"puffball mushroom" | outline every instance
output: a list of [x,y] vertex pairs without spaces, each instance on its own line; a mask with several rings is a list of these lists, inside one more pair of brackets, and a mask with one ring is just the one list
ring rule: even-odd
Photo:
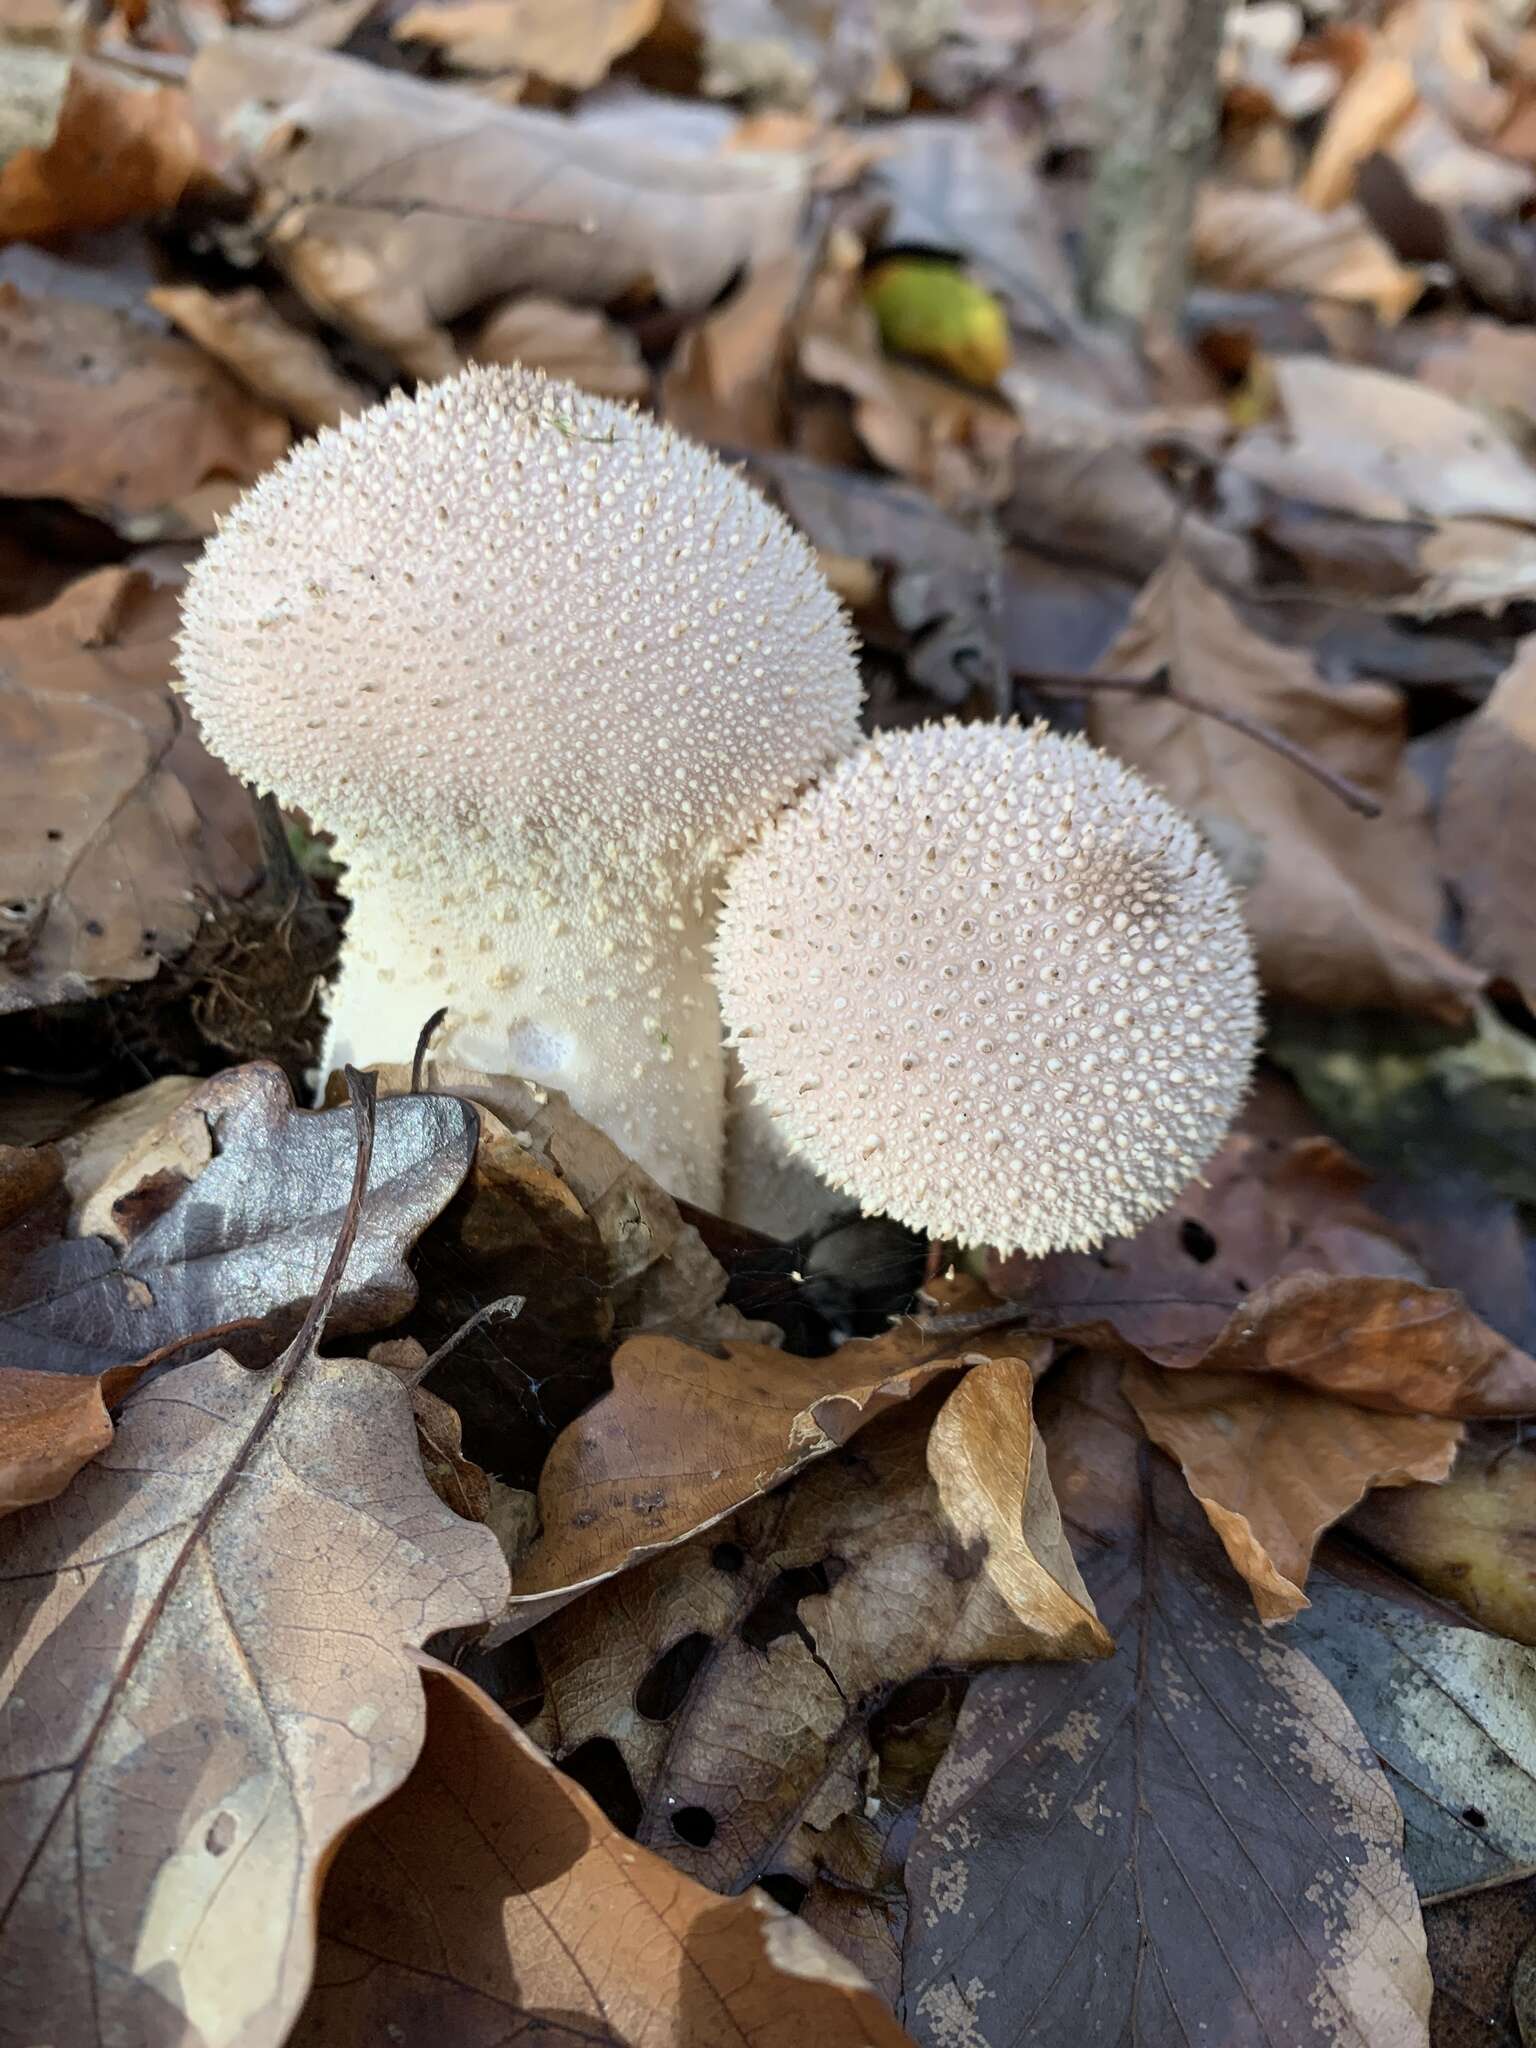
[[856,736],[860,688],[847,625],[804,540],[741,476],[648,417],[518,368],[479,368],[375,409],[300,446],[239,502],[195,568],[183,609],[182,686],[209,742],[238,772],[335,833],[354,905],[330,1012],[329,1063],[408,1059],[429,1015],[449,1007],[434,1048],[470,1064],[555,1086],[677,1195],[718,1203],[724,1111],[723,1050],[706,946],[722,859]]
[[1246,1090],[1259,1021],[1252,954],[1231,885],[1192,823],[1127,767],[1082,741],[1036,727],[948,723],[876,738],[839,764],[732,862],[715,950],[722,1005],[746,1077],[797,1153],[869,1212],[883,1212],[934,1236],[1029,1253],[1088,1248],[1138,1226],[1166,1206],[1217,1149]]

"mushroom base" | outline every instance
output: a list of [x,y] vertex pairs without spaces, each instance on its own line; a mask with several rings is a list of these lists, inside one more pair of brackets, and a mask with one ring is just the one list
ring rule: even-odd
[[410,1060],[423,1026],[441,1008],[448,1012],[432,1040],[436,1055],[557,1089],[671,1193],[705,1208],[720,1208],[725,1084],[720,1015],[708,974],[708,923],[696,906],[656,903],[637,888],[626,900],[611,891],[606,914],[598,918],[589,894],[564,904],[545,887],[535,891],[500,869],[452,874],[380,872],[361,849],[351,859],[347,884],[353,900],[338,980],[330,992],[324,1068]]

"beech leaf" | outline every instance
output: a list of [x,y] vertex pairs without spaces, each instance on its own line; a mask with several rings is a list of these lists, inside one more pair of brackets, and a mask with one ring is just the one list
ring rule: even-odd
[[113,1431],[98,1381],[88,1378],[5,1368],[0,1369],[0,1515],[51,1499],[64,1489],[77,1471],[111,1441]]
[[856,1970],[759,1891],[722,1900],[628,1839],[472,1684],[449,1668],[422,1659],[428,1706],[426,1748],[407,1782],[348,1836],[325,1883],[315,1987],[291,2041],[293,2048],[373,2048],[378,2041],[442,2039],[463,2048],[536,2040],[554,2047],[642,2041],[650,2048],[902,2048],[908,2039]]
[[904,2021],[923,2048],[1055,2040],[1220,2041],[1227,2048],[1267,2048],[1279,2039],[1331,2048],[1425,2048],[1431,1987],[1420,1911],[1402,1859],[1402,1818],[1367,1742],[1338,1695],[1299,1649],[1261,1628],[1176,1470],[1146,1445],[1116,1389],[1117,1363],[1081,1359],[1064,1385],[1041,1390],[1042,1421],[1063,1516],[1117,1651],[1109,1664],[1013,1666],[974,1681],[948,1754],[933,1779],[906,1866],[911,1907],[905,1953]]

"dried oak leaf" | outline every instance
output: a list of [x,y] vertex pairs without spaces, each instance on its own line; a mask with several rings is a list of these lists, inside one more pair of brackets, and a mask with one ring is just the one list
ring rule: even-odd
[[[540,1475],[538,1493],[542,1534],[517,1571],[504,1634],[520,1633],[600,1583],[700,1534],[840,1446],[891,1406],[909,1401],[935,1378],[988,1356],[985,1346],[943,1330],[943,1309],[959,1306],[961,1290],[950,1290],[937,1302],[938,1328],[920,1317],[904,1318],[882,1337],[848,1342],[830,1357],[802,1358],[759,1344],[727,1343],[722,1357],[656,1335],[630,1338],[612,1358],[613,1389],[570,1425],[557,1440]],[[1037,1361],[1049,1358],[1049,1345],[1023,1347]],[[1027,1415],[1011,1441],[1029,1442]]]
[[0,497],[60,498],[95,514],[134,540],[195,537],[210,530],[212,516],[284,453],[290,440],[288,422],[257,401],[199,348],[126,313],[88,300],[26,294],[11,283],[0,283],[0,452]]
[[576,307],[559,300],[522,294],[510,298],[488,313],[467,344],[465,354],[474,362],[534,367],[591,393],[618,399],[646,399],[651,391],[651,376],[634,335],[599,310]]
[[1207,185],[1199,195],[1192,232],[1191,261],[1202,282],[1231,291],[1268,291],[1303,294],[1370,305],[1387,324],[1399,321],[1425,290],[1425,277],[1401,263],[1356,206],[1348,205],[1323,214],[1289,191]]
[[390,33],[399,41],[424,43],[456,67],[471,71],[532,75],[558,85],[582,91],[600,83],[613,63],[654,29],[662,10],[662,0],[424,0],[393,23]]
[[1166,668],[1177,682],[1277,731],[1366,789],[1383,807],[1377,819],[1360,817],[1310,775],[1255,739],[1165,698],[1096,693],[1089,707],[1094,741],[1135,765],[1208,828],[1242,845],[1258,868],[1243,902],[1269,992],[1320,1006],[1405,1008],[1461,1021],[1483,978],[1442,946],[1435,935],[1444,909],[1425,792],[1407,763],[1407,721],[1399,692],[1373,683],[1327,685],[1306,652],[1266,640],[1246,626],[1230,602],[1185,562],[1174,559],[1146,585],[1128,627],[1100,664],[1104,674],[1143,678]]
[[1424,1616],[1401,1603],[1344,1582],[1324,1569],[1314,1578],[1312,1603],[1287,1634],[1337,1688],[1370,1742],[1404,1816],[1404,1857],[1422,1902],[1510,1881],[1536,1872],[1536,1721],[1528,1705],[1536,1686],[1536,1651],[1470,1628]]
[[314,1958],[315,1891],[338,1836],[404,1781],[421,1747],[425,1715],[414,1649],[439,1630],[487,1621],[503,1601],[507,1572],[493,1535],[444,1508],[422,1475],[408,1393],[382,1366],[310,1354],[256,1373],[221,1351],[151,1382],[124,1402],[114,1443],[56,1500],[11,1519],[0,1585],[0,1627],[6,1647],[3,1916],[7,1935],[7,2026],[17,2040],[201,2042],[214,2048],[279,2048],[308,1987]]
[[111,1442],[113,1431],[98,1380],[4,1367],[0,1369],[0,1515],[55,1498],[86,1462]]
[[529,291],[604,306],[636,287],[651,287],[672,306],[706,306],[738,269],[791,246],[806,190],[806,165],[799,159],[687,156],[622,135],[589,132],[548,112],[497,107],[453,87],[422,81],[266,34],[238,32],[205,46],[193,63],[189,83],[197,115],[240,154],[258,196],[253,225],[266,251],[319,314],[389,354],[416,377],[442,377],[458,363],[444,323],[511,291]]
[[[53,1182],[0,1236],[0,1340],[9,1363],[45,1373],[98,1375],[188,1336],[239,1319],[260,1318],[267,1336],[290,1335],[323,1275],[344,1209],[354,1139],[350,1112],[299,1110],[280,1068],[257,1062],[207,1080],[167,1121],[163,1146],[138,1152],[135,1181],[110,1206],[119,1239],[59,1236],[68,1198],[56,1156]],[[330,1321],[338,1333],[388,1325],[409,1310],[418,1291],[404,1254],[457,1190],[474,1155],[474,1112],[456,1100],[426,1095],[379,1102],[372,1164],[353,1255]]]
[[1038,1333],[1124,1347],[1163,1367],[1274,1375],[1386,1414],[1460,1417],[1526,1413],[1536,1407],[1536,1362],[1481,1321],[1457,1292],[1429,1285],[1409,1244],[1363,1198],[1371,1176],[1325,1137],[1285,1140],[1240,1127],[1173,1207],[1132,1239],[1111,1240],[1097,1252],[995,1262],[990,1284],[1018,1304],[1021,1322]]
[[[960,1666],[1030,1657],[1102,1656],[1108,1647],[1064,1540],[1029,1413],[1030,1366],[1021,1358],[998,1358],[973,1370],[1013,1381],[1012,1390],[966,1398],[931,1447],[928,1436],[943,1389],[934,1388],[868,1426],[856,1441],[706,1535],[615,1578],[544,1624],[535,1639],[546,1684],[546,1725],[557,1755],[604,1736],[619,1747],[640,1804],[635,1836],[714,1889],[732,1892],[763,1874],[803,1823],[822,1829],[865,1802],[870,1718],[901,1684],[937,1663]],[[976,1440],[1002,1416],[1011,1434],[1001,1446]]]
[[146,301],[233,375],[255,397],[285,417],[311,430],[333,425],[361,411],[370,403],[370,394],[339,371],[320,338],[284,320],[263,291],[253,287],[218,295],[193,284],[153,288]]
[[381,2040],[451,2039],[456,2048],[492,2048],[515,2039],[561,2048],[644,2041],[648,2048],[718,2048],[747,2041],[760,2048],[910,2048],[907,2038],[856,1971],[760,1892],[721,1900],[627,1838],[468,1679],[423,1659],[428,1721],[424,1751],[404,1785],[350,1833],[325,1881],[314,1986],[290,2048],[370,2048]]
[[1374,1413],[1292,1382],[1223,1372],[1171,1373],[1133,1359],[1125,1364],[1121,1388],[1152,1441],[1176,1460],[1266,1622],[1287,1620],[1309,1604],[1303,1589],[1317,1540],[1372,1489],[1444,1480],[1455,1459],[1462,1427],[1440,1418]]
[[1536,1450],[1523,1441],[1512,1441],[1509,1430],[1482,1426],[1472,1430],[1450,1477],[1441,1487],[1417,1486],[1369,1497],[1352,1515],[1348,1528],[1419,1584],[1462,1607],[1484,1627],[1528,1645],[1536,1645],[1536,1522],[1530,1507],[1536,1496]]
[[0,244],[107,227],[171,210],[189,186],[208,174],[205,152],[181,85],[156,82],[86,55],[72,65],[56,129],[45,146],[20,150],[0,169]]
[[82,999],[113,983],[145,981],[188,949],[212,906],[245,896],[261,878],[261,853],[249,793],[203,746],[170,692],[178,614],[177,592],[136,571],[109,567],[75,582],[44,610],[0,623],[0,1013]]
[[1330,2048],[1424,2048],[1431,1989],[1419,1909],[1401,1854],[1402,1819],[1367,1743],[1335,1691],[1300,1651],[1263,1630],[1176,1470],[1148,1447],[1116,1390],[1117,1362],[1084,1360],[1040,1397],[1042,1421],[1064,1519],[1117,1652],[1109,1664],[1011,1667],[974,1681],[948,1755],[934,1777],[907,1864],[909,1900],[903,2019],[922,2048],[998,2048],[1021,2039],[1219,2040],[1228,2048],[1265,2048],[1278,2038]]
[[1462,728],[1452,759],[1438,819],[1439,840],[1446,867],[1462,907],[1464,944],[1470,958],[1496,978],[1513,983],[1528,1004],[1536,1004],[1536,638],[1527,638],[1483,707]]

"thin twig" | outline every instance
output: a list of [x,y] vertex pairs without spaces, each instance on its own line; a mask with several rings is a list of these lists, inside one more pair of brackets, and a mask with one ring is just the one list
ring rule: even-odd
[[1166,668],[1140,678],[1086,674],[1060,674],[1016,670],[1014,681],[1044,696],[1084,696],[1101,691],[1164,699],[1198,715],[1209,717],[1276,753],[1318,781],[1349,808],[1367,819],[1381,816],[1383,806],[1356,783],[1331,769],[1313,753],[1266,723],[1230,709],[1173,682]]

